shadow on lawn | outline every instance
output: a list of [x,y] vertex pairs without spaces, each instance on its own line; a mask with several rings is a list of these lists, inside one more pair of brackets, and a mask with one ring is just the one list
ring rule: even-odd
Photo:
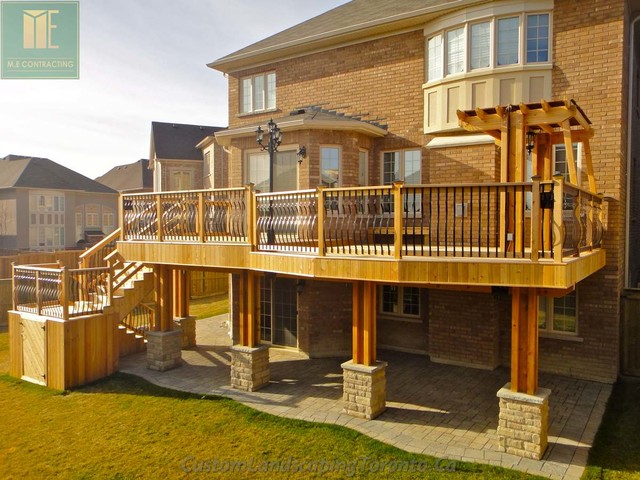
[[615,385],[602,421],[589,456],[583,479],[632,478],[640,479],[640,378],[623,377]]

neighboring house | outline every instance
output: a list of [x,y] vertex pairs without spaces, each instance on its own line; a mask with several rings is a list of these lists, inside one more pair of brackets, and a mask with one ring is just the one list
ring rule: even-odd
[[76,247],[78,243],[83,244],[97,241],[117,228],[118,193],[110,188],[48,159],[14,155],[9,155],[0,160],[0,248],[19,250],[52,250]]
[[121,193],[141,193],[153,191],[153,176],[149,166],[149,159],[141,159],[133,163],[116,166],[101,176],[94,180],[113,189]]
[[222,130],[222,127],[202,126],[172,123],[152,122],[150,152],[150,163],[149,167],[153,172],[153,183],[155,191],[169,191],[201,189],[212,185],[211,179],[214,175],[216,162],[221,163],[224,154],[221,148],[206,141],[206,137],[212,137],[215,132]]

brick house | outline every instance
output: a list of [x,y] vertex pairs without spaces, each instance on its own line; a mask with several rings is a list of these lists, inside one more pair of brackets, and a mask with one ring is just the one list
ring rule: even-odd
[[[549,390],[538,384],[538,370],[612,384],[619,374],[621,294],[637,271],[640,258],[624,246],[638,238],[626,212],[638,213],[626,203],[640,192],[637,169],[627,169],[628,156],[639,148],[627,133],[638,121],[626,105],[636,105],[637,39],[632,23],[634,2],[595,0],[587,4],[564,0],[442,2],[355,0],[208,64],[229,78],[229,128],[203,134],[193,145],[223,150],[222,183],[209,184],[216,189],[172,194],[124,197],[118,253],[126,260],[154,265],[158,321],[148,343],[149,367],[163,370],[179,365],[180,331],[173,329],[173,317],[189,315],[180,272],[205,267],[233,274],[233,349],[231,385],[252,391],[269,383],[269,347],[295,348],[311,357],[342,357],[345,412],[370,419],[384,412],[386,386],[384,348],[410,352],[435,362],[482,369],[509,367],[512,381],[500,390],[498,433],[503,451],[540,459],[546,447]],[[159,155],[153,131],[151,160],[162,190],[177,190],[162,162],[172,155]],[[269,130],[274,134],[266,152],[256,141],[260,131],[266,147]]]

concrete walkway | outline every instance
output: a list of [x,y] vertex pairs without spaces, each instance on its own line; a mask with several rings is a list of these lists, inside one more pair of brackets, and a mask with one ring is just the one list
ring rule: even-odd
[[498,400],[495,393],[510,379],[508,369],[486,371],[431,363],[426,357],[389,351],[379,351],[379,358],[387,362],[387,410],[375,420],[362,420],[342,413],[342,370],[340,365],[346,358],[316,359],[310,360],[298,352],[274,348],[270,349],[271,383],[260,391],[251,393],[237,391],[230,387],[230,341],[227,332],[226,315],[197,321],[197,348],[183,351],[183,366],[167,372],[148,371],[144,352],[120,359],[120,371],[140,376],[159,386],[197,393],[223,395],[262,411],[285,417],[347,426],[374,438],[407,451],[449,459],[491,464],[524,471],[557,479],[578,479],[582,474],[588,453],[612,389],[610,385],[545,374],[540,375],[540,385],[551,389],[550,406],[549,447],[542,461],[525,459],[498,451],[496,431],[498,415]]

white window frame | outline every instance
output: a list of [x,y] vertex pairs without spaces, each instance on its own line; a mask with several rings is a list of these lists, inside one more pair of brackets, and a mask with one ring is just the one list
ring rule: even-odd
[[[275,71],[269,71],[249,76],[241,77],[239,81],[239,111],[241,115],[275,110],[277,103],[277,79]],[[256,99],[261,98],[261,107],[256,106]],[[261,82],[262,86],[258,91],[256,84]],[[249,106],[245,102],[245,97],[249,98]],[[246,84],[247,80],[250,91],[246,91]],[[272,78],[272,89],[270,89],[270,81]],[[271,98],[270,93],[272,93],[272,101],[270,105]]]
[[[324,186],[327,188],[336,188],[341,186],[343,178],[342,171],[342,147],[339,145],[324,144],[320,146],[320,172],[319,185]],[[323,150],[328,149],[336,150],[338,154],[338,177],[335,183],[335,185],[329,186],[324,185],[322,177],[324,169],[323,160],[324,162],[323,154]]]
[[[380,175],[380,180],[382,185],[389,185],[393,183],[393,181],[405,181],[405,176],[406,154],[409,152],[419,152],[420,156],[420,178],[421,180],[418,184],[422,183],[422,160],[423,162],[422,154],[422,150],[418,148],[412,149],[406,149],[386,150],[381,152],[380,164],[381,166]],[[399,159],[400,165],[398,178],[394,178],[392,182],[385,183],[384,176],[384,162],[385,154],[389,153],[399,153],[400,157]]]
[[358,186],[368,186],[369,182],[369,151],[364,149],[359,149],[358,170]]
[[[483,19],[478,21],[470,22],[467,27],[468,31],[468,67],[467,71],[471,71],[476,72],[492,68],[494,60],[494,52],[492,46],[495,44],[492,20]],[[488,24],[488,33],[489,37],[488,54],[489,58],[488,65],[484,66],[473,67],[473,60],[472,56],[473,52],[472,45],[472,36],[473,26]]]
[[[378,298],[378,312],[381,316],[400,317],[415,319],[421,318],[422,310],[421,289],[418,287],[394,285],[390,284],[388,285],[382,285],[379,287]],[[403,311],[405,296],[405,289],[418,289],[418,314],[408,314]],[[397,311],[392,312],[384,310],[384,294],[385,288],[397,288]]]
[[[552,56],[553,34],[553,12],[548,9],[525,11],[515,9],[509,13],[478,14],[474,19],[472,12],[467,16],[461,16],[459,22],[454,21],[442,27],[431,30],[425,30],[425,76],[427,84],[438,83],[448,78],[495,69],[498,70],[513,67],[522,67],[526,65],[550,65],[554,62]],[[533,15],[548,15],[548,31],[547,44],[548,60],[540,62],[527,62],[528,51],[527,42],[527,18]],[[516,63],[498,65],[498,21],[516,17],[518,21],[518,46],[517,51],[518,59]],[[471,26],[483,23],[489,23],[490,58],[488,67],[471,68]],[[464,67],[462,72],[448,73],[448,65],[447,38],[448,32],[463,28],[464,60]],[[434,54],[437,63],[431,63],[430,58]],[[439,38],[439,44],[435,41]]]
[[[540,303],[543,303],[541,299],[544,299],[545,323],[544,327],[540,325],[542,310],[543,310],[542,305],[539,305],[539,333],[555,336],[577,337],[579,332],[579,297],[577,289],[563,297],[540,297]],[[556,330],[554,327],[554,317],[555,313],[554,308],[554,303],[560,298],[565,298],[568,296],[575,296],[575,329],[572,331]]]
[[[576,151],[576,159],[577,184],[576,186],[580,187],[582,182],[582,156],[583,146],[582,142],[576,142],[573,144]],[[556,160],[557,154],[558,149],[562,150],[566,150],[565,145],[563,144],[555,144],[552,149],[552,174],[558,172]],[[570,183],[569,173],[567,165],[567,171],[563,173],[565,182]]]

